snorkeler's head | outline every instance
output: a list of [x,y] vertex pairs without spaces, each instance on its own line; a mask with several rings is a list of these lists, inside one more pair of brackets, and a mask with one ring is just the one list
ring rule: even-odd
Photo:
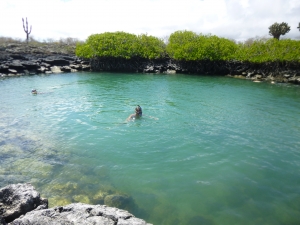
[[142,115],[142,109],[138,104],[137,107],[135,109],[136,113],[140,115]]

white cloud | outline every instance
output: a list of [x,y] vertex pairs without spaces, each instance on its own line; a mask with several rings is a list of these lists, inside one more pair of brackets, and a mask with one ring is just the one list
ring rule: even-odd
[[25,38],[25,34],[22,26],[22,17],[27,17],[30,26],[32,24],[32,36],[41,40],[49,38],[57,39],[61,38],[72,37],[78,38],[83,40],[92,34],[110,31],[123,31],[137,34],[146,33],[159,37],[164,37],[177,30],[190,30],[200,33],[208,34],[209,33],[238,40],[242,40],[257,36],[268,36],[268,27],[275,22],[287,22],[291,27],[291,31],[285,36],[291,38],[299,37],[300,33],[297,27],[300,20],[298,16],[300,8],[300,1],[292,0],[179,0],[29,0],[1,0],[0,5],[1,10],[0,19],[0,36],[4,36],[21,38]]

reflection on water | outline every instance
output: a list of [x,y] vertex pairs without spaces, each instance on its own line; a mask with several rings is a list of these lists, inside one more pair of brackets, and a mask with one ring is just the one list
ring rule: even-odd
[[[0,88],[3,94],[0,100],[0,186],[20,182],[32,182],[44,197],[48,197],[50,206],[65,205],[75,201],[93,204],[104,204],[126,209],[135,215],[155,224],[298,224],[300,205],[299,181],[300,163],[300,121],[298,113],[300,108],[300,89],[296,86],[257,83],[220,77],[203,77],[183,75],[163,75],[75,73],[47,76],[22,77],[0,80]],[[143,108],[144,118],[129,122],[125,121],[139,103]],[[29,93],[32,88],[44,93],[34,96]]]

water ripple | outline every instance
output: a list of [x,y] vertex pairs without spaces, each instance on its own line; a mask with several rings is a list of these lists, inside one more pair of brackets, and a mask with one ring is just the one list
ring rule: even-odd
[[[103,197],[109,193],[128,194],[132,196],[135,203],[134,214],[156,224],[187,224],[187,221],[204,221],[209,224],[299,224],[299,211],[300,133],[299,104],[300,94],[298,87],[261,83],[257,85],[250,82],[220,77],[203,77],[184,75],[162,75],[87,73],[75,73],[52,76],[21,77],[16,79],[4,79],[0,84],[3,96],[0,100],[0,184],[32,181],[53,203],[64,204],[80,200],[88,203],[103,204]],[[126,118],[133,112],[137,103],[143,107],[143,118],[127,122]],[[33,96],[29,93],[32,88],[36,88],[45,94]]]

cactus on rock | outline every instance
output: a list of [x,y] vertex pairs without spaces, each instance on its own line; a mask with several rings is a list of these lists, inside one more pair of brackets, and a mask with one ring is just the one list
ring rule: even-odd
[[24,22],[24,18],[22,18],[23,24],[23,28],[26,34],[26,41],[28,44],[29,38],[29,34],[31,33],[32,27],[33,26],[30,26],[30,30],[28,30],[28,25],[27,16],[26,19],[26,28]]

